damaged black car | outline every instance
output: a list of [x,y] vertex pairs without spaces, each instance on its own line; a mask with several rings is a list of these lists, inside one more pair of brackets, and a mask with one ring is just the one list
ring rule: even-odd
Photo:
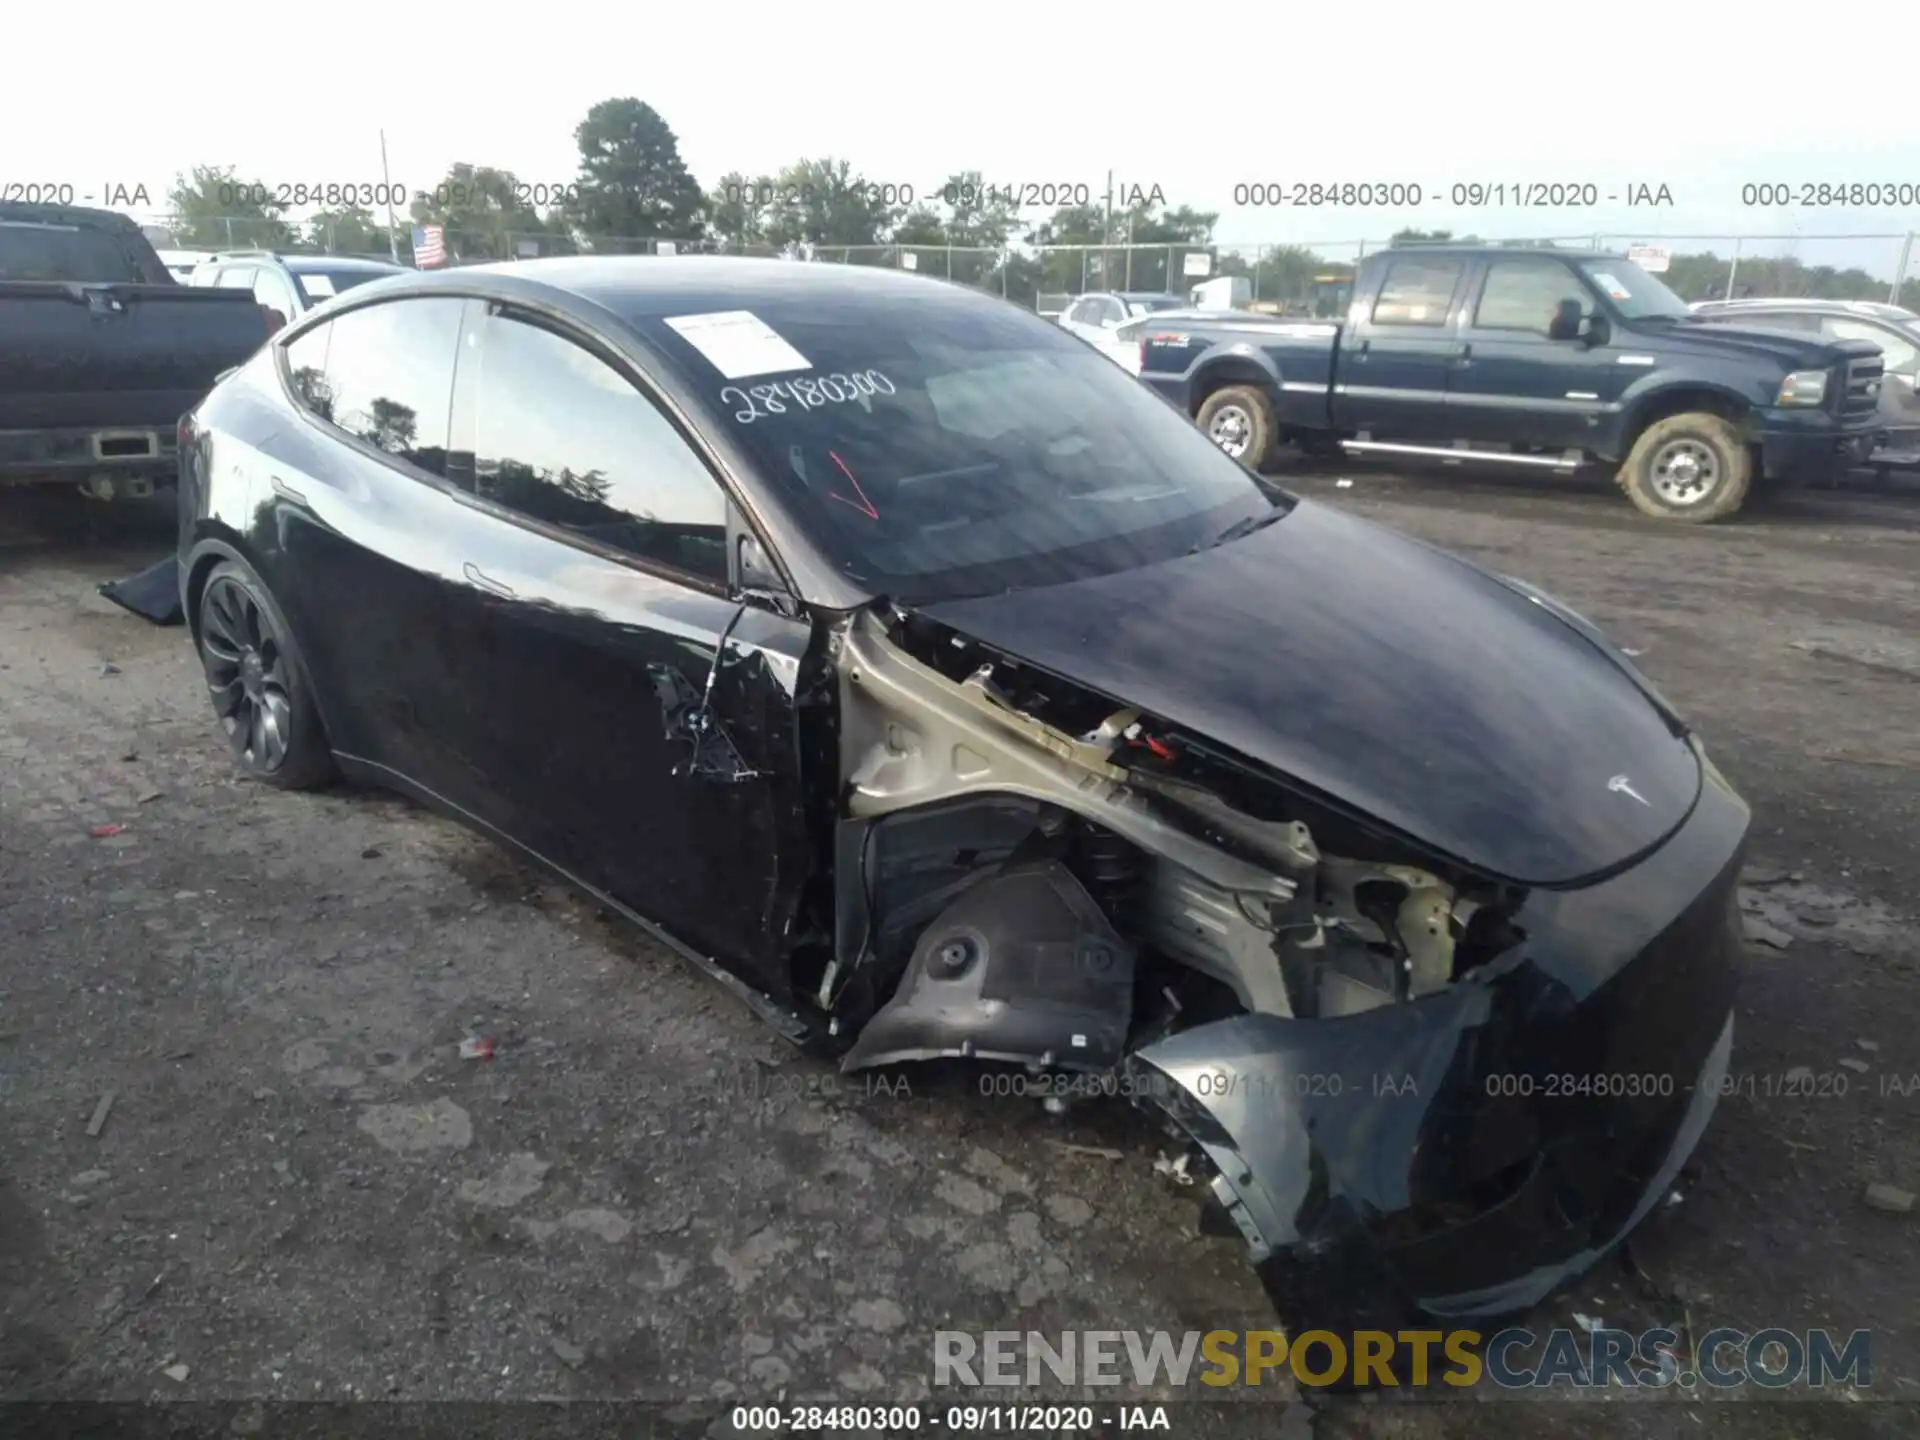
[[1169,1128],[1217,1215],[1241,1233],[1282,1312],[1485,1317],[1522,1310],[1595,1262],[1668,1196],[1711,1115],[1732,1047],[1735,886],[1750,813],[1664,698],[1593,626],[1545,593],[1252,476],[1098,351],[1017,307],[967,288],[877,269],[744,259],[579,257],[379,280],[286,329],[182,422],[178,585],[219,721],[247,772],[290,789],[346,776],[413,795],[583,888],[713,974],[794,1041],[828,1047],[850,1071],[954,1056],[1068,1076],[1143,1105]]

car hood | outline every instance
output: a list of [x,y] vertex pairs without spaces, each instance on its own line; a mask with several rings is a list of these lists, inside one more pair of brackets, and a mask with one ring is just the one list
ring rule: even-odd
[[1236,542],[1158,564],[1055,586],[924,606],[919,613],[1002,652],[1183,728],[1488,873],[1522,884],[1566,884],[1624,864],[1664,839],[1691,811],[1702,782],[1696,753],[1621,665],[1551,612],[1458,557],[1344,513],[1303,501],[1285,518]]
[[1845,358],[1875,354],[1878,348],[1863,340],[1828,340],[1802,332],[1720,322],[1702,317],[1663,327],[1644,326],[1639,333],[1651,342],[1666,342],[1679,349],[1701,354],[1724,354],[1730,352],[1778,361],[1785,368],[1823,368]]

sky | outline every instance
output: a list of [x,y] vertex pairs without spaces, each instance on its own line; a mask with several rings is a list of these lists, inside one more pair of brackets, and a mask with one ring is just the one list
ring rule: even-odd
[[[93,102],[70,65],[10,65],[0,96],[0,188],[63,182],[105,204],[109,185],[144,186],[157,209],[175,172],[206,162],[268,182],[379,184],[383,127],[392,180],[427,189],[457,160],[511,169],[525,182],[571,182],[578,168],[571,131],[596,100],[630,94],[654,106],[678,134],[682,156],[705,187],[730,170],[767,173],[800,156],[844,156],[871,181],[932,192],[950,172],[977,168],[991,184],[1136,188],[1219,213],[1219,244],[1379,240],[1406,224],[1495,237],[1606,235],[1611,242],[1693,236],[1675,249],[1730,251],[1732,235],[1797,236],[1788,254],[1892,274],[1901,243],[1824,238],[1920,230],[1920,106],[1905,83],[1879,84],[1879,54],[1904,78],[1920,45],[1920,9],[1900,4],[1871,5],[1823,47],[1823,12],[1732,10],[1700,0],[1593,10],[1459,0],[1442,6],[1377,3],[1298,16],[1277,6],[1201,7],[1202,23],[1176,26],[1181,7],[1007,6],[968,11],[872,4],[591,5],[575,0],[481,11],[332,0],[324,7],[244,7],[228,22],[111,0],[139,35],[132,52],[153,83]],[[1419,208],[1236,205],[1236,187],[1271,182],[1421,187]],[[29,7],[6,22],[14,56],[72,54],[71,20],[56,7]],[[1743,204],[1742,187],[1858,184],[1885,188],[1879,206]],[[1599,191],[1593,208],[1516,206],[1511,190],[1544,183]],[[1454,185],[1506,185],[1507,203],[1453,204]],[[1672,203],[1628,206],[1637,186]]]

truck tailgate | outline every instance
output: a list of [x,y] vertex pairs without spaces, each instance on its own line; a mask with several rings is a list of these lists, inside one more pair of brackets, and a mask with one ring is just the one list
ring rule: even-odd
[[169,429],[211,389],[217,375],[249,358],[269,336],[267,313],[248,292],[154,284],[0,281],[0,431],[147,428]]

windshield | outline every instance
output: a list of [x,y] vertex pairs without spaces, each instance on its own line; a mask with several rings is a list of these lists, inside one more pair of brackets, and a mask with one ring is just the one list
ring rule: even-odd
[[131,255],[110,236],[94,228],[0,221],[0,280],[99,283],[139,283],[143,278]]
[[304,270],[293,273],[308,303],[318,304],[341,292],[363,283],[403,272],[399,267],[389,270],[377,270],[358,268],[334,270]]
[[1143,315],[1180,308],[1185,303],[1177,297],[1170,296],[1128,300],[1127,304],[1131,315]]
[[1682,318],[1695,312],[1664,284],[1633,261],[1608,259],[1581,262],[1588,279],[1608,297],[1617,313],[1624,319]]
[[[970,294],[947,297],[934,290],[923,304],[905,305],[890,296],[768,302],[747,313],[643,321],[643,329],[680,364],[715,426],[731,434],[796,512],[814,540],[853,579],[904,604],[1040,586],[1144,565],[1186,553],[1240,519],[1269,511],[1277,500],[1179,413],[1102,354],[1041,319]],[[756,333],[722,342],[700,327],[738,318],[732,329]]]

